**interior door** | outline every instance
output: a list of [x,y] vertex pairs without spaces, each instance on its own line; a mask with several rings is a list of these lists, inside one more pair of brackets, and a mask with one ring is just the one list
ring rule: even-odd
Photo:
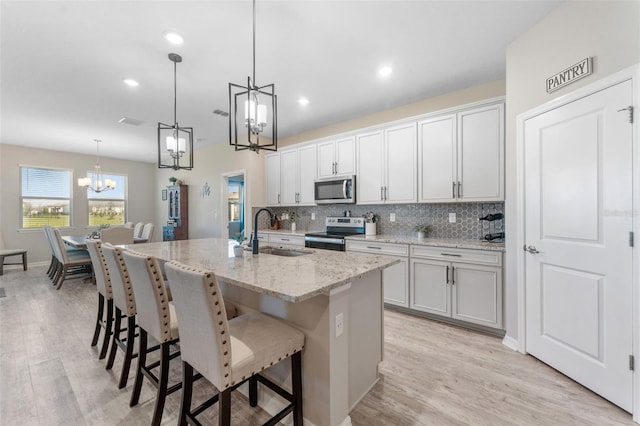
[[632,373],[629,368],[629,358],[632,353],[632,248],[629,241],[632,229],[632,129],[627,111],[618,111],[632,104],[632,81],[626,81],[529,119],[524,124],[525,176],[526,293],[526,348],[528,352],[626,410],[632,410]]

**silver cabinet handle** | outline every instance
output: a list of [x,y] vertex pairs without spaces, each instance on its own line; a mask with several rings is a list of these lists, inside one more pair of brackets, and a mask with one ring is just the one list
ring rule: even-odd
[[336,162],[332,163],[334,164],[334,174],[337,174],[338,173],[337,166],[338,163]]
[[449,282],[449,268],[451,267],[447,266],[446,267],[446,284],[450,283]]
[[278,204],[282,203],[281,202],[281,196],[282,195],[278,194]]
[[384,189],[384,194],[385,194],[384,198],[385,202],[388,198],[388,187],[385,186]]
[[459,180],[457,184],[458,186],[458,191],[457,189],[458,198],[461,198],[462,197],[461,192],[461,183]]
[[374,246],[366,246],[366,248],[371,249],[375,249],[380,250],[381,248],[382,247]]
[[463,256],[460,254],[445,253],[441,253],[442,256],[459,257]]
[[452,198],[456,198],[455,194],[456,186],[456,182],[452,182]]
[[381,201],[385,200],[384,199],[384,188],[385,187],[381,186]]
[[455,285],[455,267],[453,266],[451,266],[451,284],[454,285]]
[[533,254],[537,254],[540,253],[535,246],[531,245],[527,246],[526,243],[523,247],[524,250],[528,252]]
[[286,238],[281,238],[281,241],[290,241],[290,239]]

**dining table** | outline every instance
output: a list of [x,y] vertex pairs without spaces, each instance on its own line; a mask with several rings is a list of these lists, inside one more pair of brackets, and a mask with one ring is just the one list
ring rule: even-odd
[[81,250],[87,250],[86,239],[88,238],[87,235],[66,235],[61,237],[65,244],[73,248]]

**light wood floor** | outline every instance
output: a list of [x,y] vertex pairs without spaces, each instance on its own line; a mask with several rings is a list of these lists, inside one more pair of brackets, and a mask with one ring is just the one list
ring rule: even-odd
[[[380,365],[381,380],[350,414],[354,426],[403,425],[632,425],[631,416],[532,357],[521,355],[503,346],[499,339],[443,324],[390,311],[385,311],[385,361]],[[133,370],[126,388],[118,391],[117,384],[122,357],[120,352],[113,370],[107,373],[90,342],[97,303],[96,288],[79,280],[66,281],[60,291],[55,291],[46,279],[44,267],[33,267],[26,272],[8,266],[0,280],[0,297],[3,289],[6,296],[0,298],[0,425],[149,425],[155,396],[153,387],[145,384],[139,405],[130,409],[128,403],[133,381]],[[245,398],[235,391],[233,425],[260,424],[268,417],[261,410],[250,408]],[[179,406],[179,392],[168,397],[162,424],[175,425]],[[213,390],[201,379],[195,389],[200,398]],[[172,380],[180,379],[180,363],[173,361]],[[204,420],[213,424],[217,416],[210,409]]]

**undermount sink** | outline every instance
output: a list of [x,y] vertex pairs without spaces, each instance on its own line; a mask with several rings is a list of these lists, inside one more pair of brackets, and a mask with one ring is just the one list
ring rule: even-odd
[[259,253],[269,254],[279,256],[291,257],[300,256],[304,255],[311,254],[311,252],[292,249],[288,249],[272,247],[263,247],[259,249]]

